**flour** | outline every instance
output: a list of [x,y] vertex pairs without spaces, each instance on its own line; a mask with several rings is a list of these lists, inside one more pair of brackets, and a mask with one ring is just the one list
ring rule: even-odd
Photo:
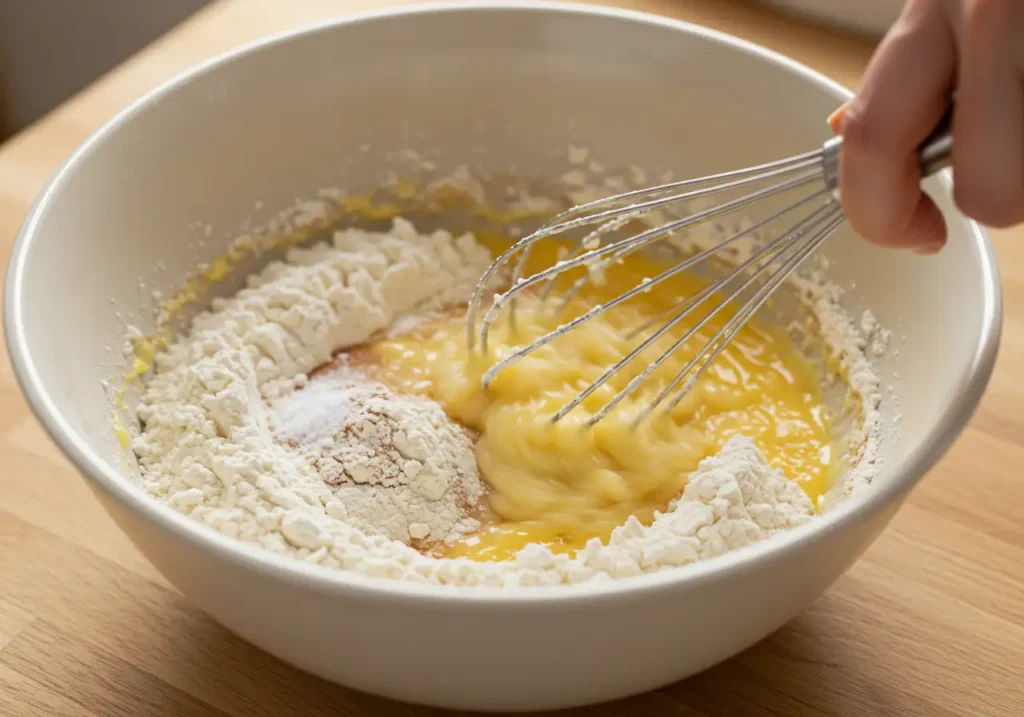
[[[491,257],[470,235],[456,238],[445,232],[422,235],[400,218],[386,235],[351,229],[336,233],[332,243],[289,251],[287,261],[271,264],[234,297],[215,301],[211,310],[195,318],[189,333],[158,356],[138,412],[145,427],[133,444],[142,468],[142,483],[155,497],[210,527],[273,552],[324,566],[382,577],[449,585],[532,586],[598,581],[660,571],[741,548],[812,519],[814,508],[802,489],[771,468],[750,438],[733,437],[718,455],[702,461],[681,496],[647,528],[632,518],[614,531],[607,546],[595,538],[573,557],[557,555],[537,544],[528,545],[511,560],[487,563],[426,556],[409,543],[447,540],[475,529],[470,509],[483,490],[469,451],[469,439],[447,420],[436,403],[397,396],[382,386],[348,374],[310,379],[309,373],[341,348],[362,343],[408,317],[467,301]],[[855,324],[844,319],[823,327],[826,338],[845,351],[860,352],[844,364],[862,387],[872,388],[866,372],[871,372]],[[878,425],[864,427],[861,456],[870,456]],[[811,299],[838,313],[834,297],[825,293]]]
[[841,306],[842,291],[839,287],[824,280],[823,266],[812,268],[792,281],[803,293],[804,299],[811,308],[817,325],[817,331],[834,356],[835,368],[831,379],[844,381],[849,388],[847,404],[856,413],[847,442],[847,458],[851,467],[841,487],[840,499],[845,499],[871,484],[879,468],[877,459],[883,436],[881,381],[868,356],[868,350],[876,356],[883,351],[889,339],[888,332],[880,328],[874,316],[866,311],[862,316],[859,325],[848,316]]
[[[420,236],[408,222],[396,220],[390,234],[377,234],[353,229],[336,233],[332,243],[289,251],[287,263],[277,261],[249,280],[249,286],[232,298],[214,300],[211,311],[196,316],[188,336],[156,357],[156,373],[148,383],[137,413],[145,429],[133,443],[147,489],[160,499],[216,529],[270,550],[341,567],[342,557],[328,555],[330,546],[351,542],[363,547],[393,542],[387,535],[369,536],[336,517],[342,514],[336,488],[325,482],[310,457],[275,437],[282,421],[267,403],[293,394],[308,383],[307,373],[328,360],[335,347],[363,342],[405,314],[467,301],[491,255],[468,235],[457,238],[444,231]],[[427,502],[444,503],[446,494],[438,486],[418,504],[409,498],[406,534],[433,538],[432,527],[445,534],[470,528],[452,515],[430,516]],[[465,493],[465,501],[474,501],[473,475],[465,474],[451,497]],[[400,524],[384,531],[400,532]],[[423,448],[408,444],[410,453]]]
[[[657,515],[650,527],[645,527],[633,516],[615,530],[607,546],[593,539],[580,552],[568,574],[571,579],[589,579],[597,575],[623,577],[678,566],[713,557],[750,545],[809,521],[815,512],[812,502],[800,487],[770,467],[752,439],[734,435],[718,454],[703,460],[691,475],[681,497],[671,503],[666,513]],[[536,569],[563,571],[563,556],[555,556],[539,545],[531,545],[519,553],[518,561]]]
[[434,543],[454,540],[479,528],[479,522],[471,516],[484,494],[470,436],[448,418],[438,403],[417,397],[400,396],[356,371],[343,368],[316,380],[274,405],[279,421],[276,437],[304,457],[335,496],[323,506],[328,516],[344,521],[367,534],[379,534],[408,544],[413,540]]

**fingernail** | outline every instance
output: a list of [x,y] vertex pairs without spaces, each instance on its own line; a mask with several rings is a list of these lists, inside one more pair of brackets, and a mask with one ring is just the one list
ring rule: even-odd
[[846,104],[843,104],[832,113],[827,119],[827,123],[835,134],[840,134],[843,116]]

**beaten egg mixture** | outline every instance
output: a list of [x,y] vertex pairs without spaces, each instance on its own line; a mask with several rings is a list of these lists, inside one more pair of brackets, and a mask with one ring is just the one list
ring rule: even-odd
[[[479,467],[490,488],[489,506],[495,517],[479,532],[445,548],[444,555],[482,560],[507,560],[528,543],[541,543],[556,552],[574,552],[595,536],[603,541],[632,514],[646,525],[678,495],[701,459],[718,452],[733,434],[752,436],[773,466],[798,483],[815,502],[829,486],[833,465],[831,428],[824,411],[819,377],[782,331],[751,321],[741,330],[682,401],[669,413],[660,410],[634,428],[633,420],[731,316],[731,307],[711,319],[628,397],[592,428],[584,423],[632,379],[704,317],[708,309],[700,308],[675,326],[562,420],[552,424],[551,416],[663,324],[666,311],[704,286],[698,277],[679,274],[560,337],[500,372],[485,392],[480,377],[494,362],[594,307],[663,272],[667,265],[633,254],[605,271],[600,281],[589,281],[560,312],[553,311],[579,274],[566,273],[549,299],[533,293],[518,302],[514,327],[504,313],[491,328],[487,356],[467,349],[465,317],[454,314],[399,337],[380,341],[369,347],[382,379],[396,389],[426,395],[440,403],[452,418],[480,434],[476,449]],[[556,241],[535,247],[525,268],[526,276],[551,266],[566,252]],[[651,328],[630,338],[630,331],[658,318]],[[496,254],[508,244],[483,237]]]

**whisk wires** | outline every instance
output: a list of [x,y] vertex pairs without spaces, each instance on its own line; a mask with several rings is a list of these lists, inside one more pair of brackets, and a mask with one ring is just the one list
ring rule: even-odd
[[[704,248],[602,304],[597,305],[498,360],[482,376],[485,389],[505,369],[563,335],[681,273],[739,248],[739,240],[758,240],[750,254],[701,288],[627,333],[628,340],[654,330],[550,417],[553,422],[560,421],[703,306],[707,311],[676,340],[584,421],[593,426],[632,394],[670,358],[722,314],[727,316],[712,336],[633,418],[634,427],[660,408],[670,413],[772,294],[844,221],[843,212],[823,180],[821,149],[769,164],[632,191],[577,206],[559,215],[503,252],[482,276],[467,310],[467,344],[486,354],[491,327],[505,308],[514,327],[516,299],[529,291],[544,300],[550,299],[558,278],[573,270],[583,270],[553,307],[557,314],[591,281],[596,281],[605,269],[670,236],[778,196],[802,192],[802,196],[747,227],[736,230],[712,246]],[[523,276],[530,251],[538,242],[586,227],[594,227],[577,240],[571,250],[551,266],[528,276]],[[643,222],[674,206],[703,201],[732,192],[740,195],[661,223]],[[498,293],[478,324],[484,293],[514,259],[508,290]],[[635,234],[622,231],[636,222],[644,227]],[[732,315],[722,313],[735,306]]]

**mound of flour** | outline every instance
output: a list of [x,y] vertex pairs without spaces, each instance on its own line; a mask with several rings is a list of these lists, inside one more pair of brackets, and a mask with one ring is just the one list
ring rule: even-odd
[[[407,544],[410,540],[456,534],[474,527],[452,506],[474,499],[480,478],[465,460],[468,448],[428,403],[398,406],[381,388],[344,386],[330,389],[350,393],[329,398],[348,411],[318,437],[299,395],[317,387],[306,376],[340,348],[362,343],[405,315],[467,301],[491,256],[470,234],[457,238],[445,232],[422,235],[400,218],[386,235],[354,230],[337,232],[332,243],[293,251],[249,280],[249,287],[195,318],[190,331],[159,357],[138,410],[144,428],[133,445],[141,463],[143,484],[154,496],[208,526],[271,551],[330,567],[385,577],[453,585],[537,586],[619,578],[678,566],[745,546],[812,519],[814,507],[801,489],[769,466],[751,439],[735,436],[718,455],[701,462],[682,495],[647,528],[632,518],[614,532],[607,546],[594,539],[573,558],[530,544],[512,560],[492,563],[429,557]],[[367,496],[398,488],[410,489],[425,464],[432,474],[396,521],[380,523],[368,510]],[[339,465],[324,468],[318,461],[334,462],[338,429],[347,433]],[[408,435],[427,432],[416,449],[408,448]]]
[[471,438],[463,428],[453,423],[438,403],[419,397],[397,395],[385,386],[352,369],[341,366],[278,402],[274,407],[279,423],[276,437],[304,457],[334,496],[324,507],[327,514],[369,534],[382,535],[401,542],[422,541],[430,544],[451,541],[476,530],[481,526],[473,516],[484,495]]

